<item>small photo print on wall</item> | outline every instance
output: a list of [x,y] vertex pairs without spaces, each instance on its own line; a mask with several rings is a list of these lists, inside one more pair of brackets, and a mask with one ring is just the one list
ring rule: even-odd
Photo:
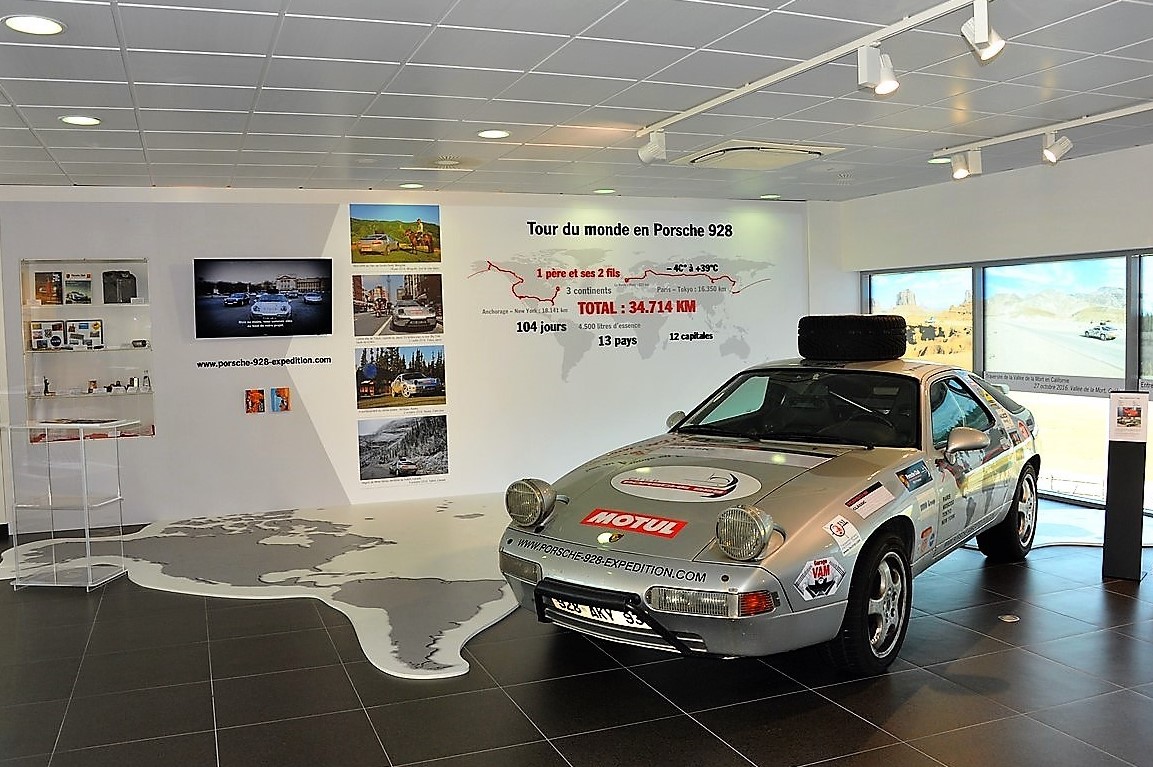
[[291,409],[291,391],[289,387],[278,387],[269,389],[270,412],[289,412]]
[[250,414],[255,413],[265,413],[266,405],[265,393],[263,389],[247,389],[245,392],[245,412]]
[[437,273],[404,273],[406,274],[352,275],[352,289],[354,334],[359,337],[402,336],[424,333],[441,334],[444,330],[442,291],[442,276]]
[[391,407],[445,405],[446,399],[444,345],[404,347],[362,347],[354,350],[356,364],[357,406],[360,410]]
[[426,205],[350,204],[350,227],[352,264],[441,263],[439,205]]
[[63,303],[62,276],[60,272],[34,272],[34,294],[37,301],[42,305],[59,305]]
[[92,304],[92,273],[64,273],[64,304]]
[[362,420],[358,422],[360,481],[412,477],[447,475],[448,469],[447,419],[445,415],[421,416]]

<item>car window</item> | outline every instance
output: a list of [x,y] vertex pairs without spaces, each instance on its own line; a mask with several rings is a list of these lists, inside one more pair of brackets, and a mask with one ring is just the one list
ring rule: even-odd
[[1006,393],[996,386],[975,375],[970,375],[970,379],[991,396],[1000,405],[1010,412],[1015,414],[1024,411],[1026,407],[1013,399]]
[[765,377],[749,377],[740,382],[732,392],[698,423],[708,424],[759,411],[764,404],[769,379]]
[[965,426],[985,431],[993,426],[992,418],[972,393],[956,378],[948,378],[932,383],[930,389],[930,398],[932,435],[934,446],[942,446],[947,442],[949,433],[954,427]]

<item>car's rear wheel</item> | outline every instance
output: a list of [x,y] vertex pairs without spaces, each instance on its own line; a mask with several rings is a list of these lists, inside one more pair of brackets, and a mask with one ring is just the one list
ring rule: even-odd
[[904,542],[895,532],[886,532],[870,541],[857,559],[852,578],[845,615],[838,635],[824,645],[825,654],[837,668],[855,676],[868,676],[883,673],[897,657],[907,632],[911,607],[912,575]]
[[977,536],[977,544],[980,551],[989,559],[996,562],[1013,562],[1025,559],[1032,547],[1036,533],[1038,500],[1035,468],[1030,463],[1022,471],[1017,484],[1013,501],[1006,518],[995,526]]

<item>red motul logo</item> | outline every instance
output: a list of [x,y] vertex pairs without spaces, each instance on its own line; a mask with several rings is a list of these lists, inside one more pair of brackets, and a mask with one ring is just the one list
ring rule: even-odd
[[581,523],[586,525],[606,527],[618,530],[625,530],[667,538],[674,538],[686,525],[685,521],[603,509],[594,509]]

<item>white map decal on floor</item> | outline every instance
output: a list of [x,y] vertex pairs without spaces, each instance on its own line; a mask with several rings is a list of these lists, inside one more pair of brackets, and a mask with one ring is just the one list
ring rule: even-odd
[[[515,609],[516,604],[497,568],[496,546],[507,519],[499,496],[475,496],[446,500],[432,499],[341,508],[266,512],[155,523],[123,537],[130,579],[144,587],[205,596],[262,599],[300,597],[318,598],[348,616],[369,660],[384,672],[407,678],[439,678],[465,674],[469,669],[460,652],[465,642]],[[58,564],[83,556],[83,544],[77,540],[56,540],[20,544],[21,568],[46,566],[54,555]],[[14,551],[9,550],[0,561],[0,579],[13,579]]]

